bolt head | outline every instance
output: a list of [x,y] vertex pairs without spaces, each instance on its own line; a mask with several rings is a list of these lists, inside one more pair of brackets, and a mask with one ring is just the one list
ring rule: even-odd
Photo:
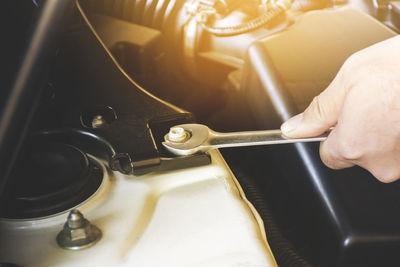
[[189,135],[189,134],[184,128],[180,127],[172,127],[169,132],[166,138],[167,140],[168,141],[173,142],[177,142],[177,143],[186,141],[188,139]]
[[92,121],[91,125],[92,123],[92,128],[100,128],[105,126],[106,122],[103,117],[102,115],[97,115],[93,117]]
[[62,231],[58,234],[56,239],[59,246],[66,249],[77,250],[83,249],[93,245],[101,239],[102,233],[100,229],[94,225],[89,222],[78,210],[74,209],[70,213]]

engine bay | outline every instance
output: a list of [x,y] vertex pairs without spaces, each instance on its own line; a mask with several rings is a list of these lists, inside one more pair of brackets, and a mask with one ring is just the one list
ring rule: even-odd
[[[48,216],[69,210],[89,197],[102,183],[97,172],[102,168],[90,154],[96,157],[111,170],[126,175],[155,175],[212,165],[217,157],[204,152],[186,157],[176,157],[161,147],[162,140],[170,127],[178,124],[199,122],[221,132],[276,129],[287,119],[305,109],[315,96],[328,86],[346,59],[357,51],[394,36],[400,32],[400,1],[359,0],[217,0],[76,0],[64,11],[68,20],[58,22],[66,26],[54,32],[58,42],[49,68],[43,69],[40,81],[43,89],[28,112],[32,114],[21,137],[11,133],[22,149],[15,149],[14,161],[3,161],[3,192],[0,199],[0,218],[25,219]],[[338,171],[329,169],[320,161],[317,144],[298,143],[273,146],[227,148],[219,150],[249,200],[262,219],[267,241],[278,266],[398,266],[400,261],[397,251],[400,244],[399,183],[385,184],[378,182],[366,171],[357,167]],[[39,2],[23,10],[29,14],[38,8],[50,6],[49,1]],[[79,161],[64,162],[55,160],[61,151],[63,157],[81,157]],[[42,177],[39,184],[27,180],[27,176]],[[8,9],[21,10],[22,3],[13,3]],[[79,178],[72,184],[70,177],[87,177],[84,182]],[[61,177],[59,181],[52,182],[54,176]],[[19,47],[15,46],[10,50],[19,51]],[[10,73],[19,66],[11,66]]]

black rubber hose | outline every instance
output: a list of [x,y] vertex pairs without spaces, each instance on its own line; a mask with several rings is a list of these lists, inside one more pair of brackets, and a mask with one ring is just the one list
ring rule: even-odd
[[88,11],[102,14],[128,21],[141,25],[157,29],[161,29],[165,21],[171,16],[172,12],[178,4],[183,2],[182,0],[178,1],[172,0],[100,0],[81,0],[80,2],[83,7]]
[[264,197],[264,195],[254,181],[253,182],[254,177],[250,177],[246,172],[236,166],[232,168],[234,173],[241,185],[245,193],[247,198],[254,206],[262,218],[266,229],[267,237],[275,258],[280,267],[316,267],[309,262],[309,261],[299,254],[297,250],[288,238],[286,238],[279,226],[271,209]]

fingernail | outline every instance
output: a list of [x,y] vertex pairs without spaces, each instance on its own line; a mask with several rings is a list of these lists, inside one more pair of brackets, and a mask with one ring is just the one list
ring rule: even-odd
[[284,123],[283,123],[281,127],[281,131],[286,135],[295,130],[299,127],[302,121],[303,117],[303,113],[301,113],[291,118]]

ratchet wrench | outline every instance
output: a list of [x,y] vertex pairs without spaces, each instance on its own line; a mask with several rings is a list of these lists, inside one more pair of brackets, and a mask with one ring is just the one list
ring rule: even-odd
[[225,133],[216,132],[201,124],[183,124],[172,127],[169,133],[165,135],[165,142],[163,142],[164,147],[173,154],[181,156],[186,156],[201,152],[205,152],[214,149],[232,147],[251,146],[264,145],[281,144],[305,142],[317,142],[326,140],[327,136],[329,135],[329,131],[319,136],[308,138],[301,138],[295,139],[284,136],[280,130],[249,131]]

